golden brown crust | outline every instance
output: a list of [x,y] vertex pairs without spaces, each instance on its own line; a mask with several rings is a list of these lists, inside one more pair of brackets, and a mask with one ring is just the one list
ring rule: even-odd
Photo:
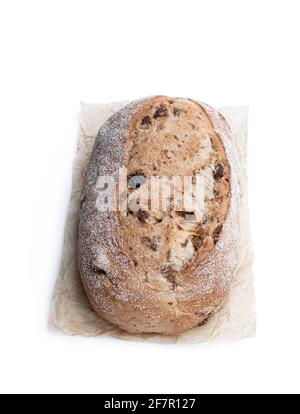
[[[130,332],[156,332],[164,334],[176,334],[204,322],[221,304],[228,293],[237,262],[238,233],[238,205],[237,172],[228,125],[218,113],[206,105],[183,99],[162,97],[153,97],[130,104],[112,117],[101,127],[94,148],[82,200],[79,233],[79,265],[82,281],[93,308],[102,317]],[[146,180],[152,176],[182,176],[200,174],[213,183],[208,187],[205,205],[205,215],[192,224],[186,224],[181,211],[172,211],[158,216],[150,212],[145,214],[141,208],[124,216],[116,212],[99,212],[96,207],[98,176],[116,174],[117,168],[126,164],[130,175],[140,173]],[[143,182],[142,188],[130,190],[132,198],[146,186]]]

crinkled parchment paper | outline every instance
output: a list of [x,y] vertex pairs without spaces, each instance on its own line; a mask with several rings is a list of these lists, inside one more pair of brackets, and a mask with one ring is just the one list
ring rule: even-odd
[[231,126],[234,141],[238,154],[241,166],[241,201],[240,210],[241,232],[240,259],[234,282],[229,296],[221,310],[204,326],[194,328],[177,336],[165,336],[154,334],[129,334],[117,328],[111,324],[99,318],[90,306],[83,290],[77,269],[76,250],[78,216],[80,197],[94,141],[100,126],[110,116],[127,103],[125,102],[108,104],[93,104],[81,103],[81,111],[77,151],[73,167],[73,185],[67,217],[60,271],[55,285],[52,299],[49,319],[50,325],[70,335],[95,336],[103,335],[130,340],[166,343],[173,343],[177,342],[194,343],[219,339],[237,339],[255,336],[255,305],[252,266],[253,260],[253,253],[249,227],[247,200],[247,121],[248,107],[224,107],[219,109]]

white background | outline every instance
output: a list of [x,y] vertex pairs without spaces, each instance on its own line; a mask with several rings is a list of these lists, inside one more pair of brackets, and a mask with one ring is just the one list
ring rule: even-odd
[[[300,351],[299,312],[300,275],[299,266],[299,153],[300,149],[299,116],[300,69],[299,58],[300,24],[299,1],[154,0],[88,1],[30,1],[0,0],[0,117],[1,237],[0,336],[0,392],[97,392],[225,393],[256,392],[299,392]],[[137,98],[156,93],[197,98],[215,106],[249,104],[249,186],[252,230],[256,257],[255,265],[258,326],[257,338],[234,342],[194,345],[161,345],[132,343],[104,338],[76,338],[49,331],[47,321],[51,292],[58,272],[71,180],[71,169],[75,148],[80,100],[91,102],[105,102]]]

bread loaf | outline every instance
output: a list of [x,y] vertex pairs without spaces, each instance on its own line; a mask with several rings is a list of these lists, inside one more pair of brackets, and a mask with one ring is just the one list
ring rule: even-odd
[[[93,308],[99,316],[129,332],[175,334],[205,323],[220,307],[228,295],[238,260],[239,227],[238,216],[238,171],[228,125],[222,115],[207,105],[187,99],[156,96],[131,103],[109,118],[101,127],[95,142],[81,200],[78,249],[78,263],[83,286]],[[111,177],[116,185],[115,189],[120,189],[122,185],[119,172],[122,167],[127,169],[126,196],[117,201],[113,197],[114,209],[99,208],[99,201],[109,185],[103,183],[102,177]],[[177,203],[177,194],[184,194],[184,177],[189,177],[192,196],[188,207],[182,203]],[[195,202],[195,184],[200,176],[202,185],[202,204]],[[154,209],[151,196],[158,195],[158,204]]]

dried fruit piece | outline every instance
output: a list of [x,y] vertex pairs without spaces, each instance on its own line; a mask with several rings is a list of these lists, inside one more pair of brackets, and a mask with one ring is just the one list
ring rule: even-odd
[[146,128],[150,126],[152,122],[151,117],[148,115],[147,115],[142,119],[141,123],[141,127]]
[[149,213],[147,211],[139,210],[138,209],[137,214],[138,220],[143,223],[145,223],[147,218],[149,217]]
[[168,115],[167,106],[163,104],[159,105],[161,106],[158,106],[153,116],[154,120],[155,119],[162,117],[167,117]]
[[223,179],[224,173],[224,168],[222,164],[220,163],[216,163],[215,166],[215,170],[213,175],[215,180],[217,181],[221,179],[222,177]]
[[166,279],[171,285],[172,290],[176,289],[175,288],[176,282],[176,278],[174,273],[170,265],[165,265],[161,270],[161,272]]
[[219,239],[221,231],[222,231],[222,227],[223,227],[221,223],[220,225],[219,225],[214,229],[213,234],[213,238],[215,245]]

